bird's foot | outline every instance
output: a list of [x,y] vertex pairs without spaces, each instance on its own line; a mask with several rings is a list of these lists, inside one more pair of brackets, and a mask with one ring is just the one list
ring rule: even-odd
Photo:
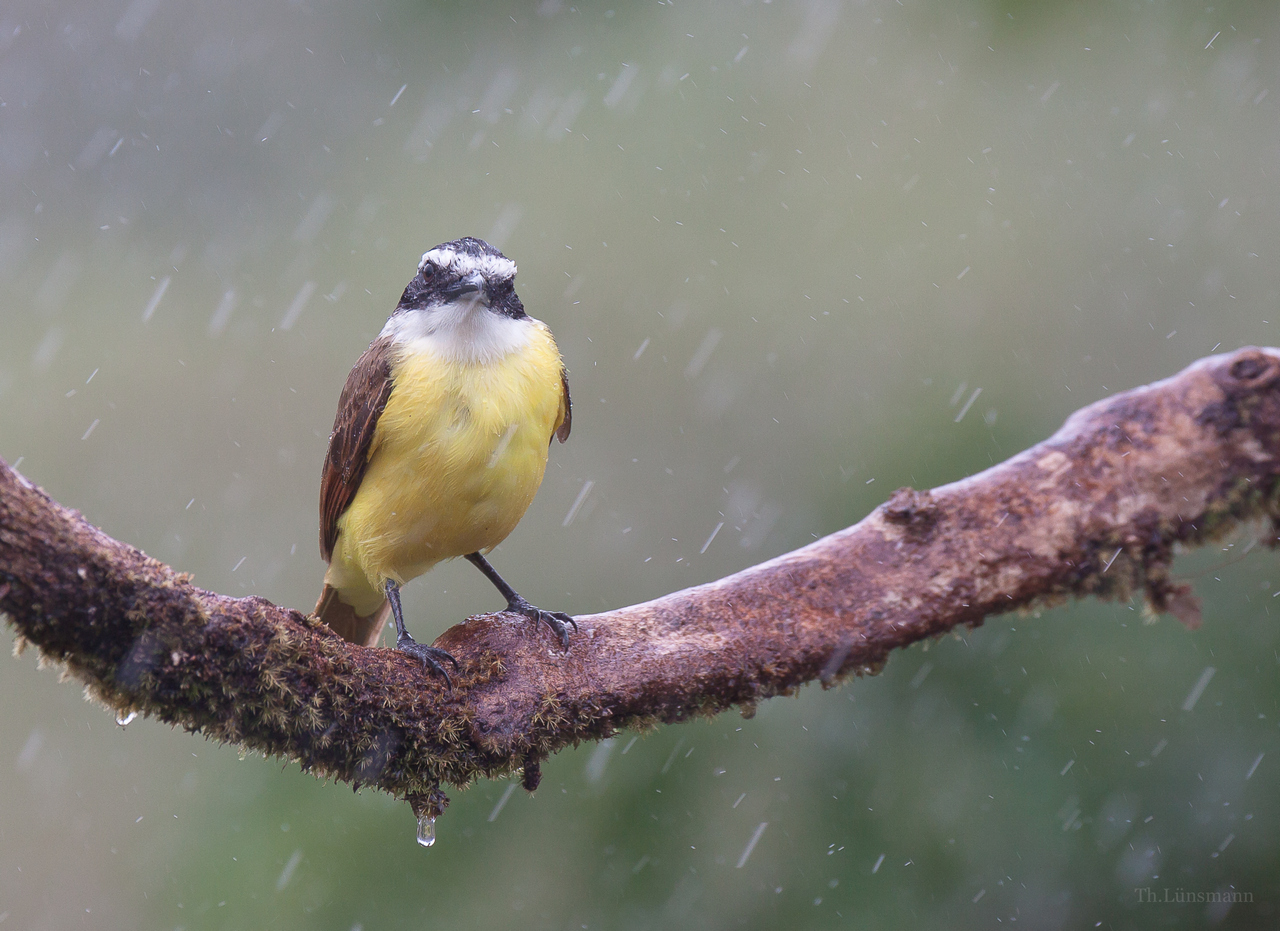
[[541,609],[520,598],[509,602],[507,607],[508,611],[520,614],[534,621],[547,624],[557,636],[563,648],[567,653],[569,646],[569,637],[566,625],[572,625],[576,633],[578,627],[573,618],[564,612],[552,612]]
[[441,664],[442,660],[452,663],[456,671],[460,667],[458,660],[445,650],[419,643],[406,633],[397,637],[396,649],[422,661],[426,669],[443,677],[448,688],[452,690],[452,683],[450,677]]

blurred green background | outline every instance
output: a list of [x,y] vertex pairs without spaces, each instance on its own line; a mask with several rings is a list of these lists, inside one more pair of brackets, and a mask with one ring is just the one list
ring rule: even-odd
[[[494,562],[527,598],[550,608],[592,613],[718,577],[855,522],[901,484],[924,488],[971,474],[1047,436],[1078,406],[1165,375],[1214,350],[1278,342],[1276,253],[1280,243],[1280,12],[1273,4],[924,2],[525,4],[36,2],[0,6],[0,456],[110,533],[193,575],[200,586],[310,609],[322,580],[316,541],[319,464],[345,373],[382,324],[425,248],[466,233],[490,239],[520,264],[519,295],[554,330],[569,365],[576,406],[572,442],[555,448],[540,497]],[[1280,899],[1276,558],[1243,534],[1179,563],[1205,600],[1204,629],[1142,624],[1136,606],[1090,602],[985,627],[895,656],[881,677],[765,703],[752,721],[733,715],[583,747],[549,759],[536,797],[493,781],[455,792],[434,849],[418,849],[408,807],[138,719],[125,729],[28,655],[0,664],[0,924],[21,928],[988,928],[1274,926]],[[412,631],[427,638],[500,599],[469,565],[443,565],[407,589]],[[1240,891],[1254,901],[1237,907],[1140,901],[1155,896]]]

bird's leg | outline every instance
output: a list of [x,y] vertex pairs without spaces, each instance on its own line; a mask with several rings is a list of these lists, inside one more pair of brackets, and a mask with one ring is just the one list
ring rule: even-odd
[[479,569],[507,600],[507,610],[547,624],[555,632],[563,647],[567,652],[569,645],[569,638],[566,625],[572,625],[576,632],[578,628],[575,621],[568,614],[561,612],[550,612],[533,606],[517,593],[478,551],[464,557]]
[[442,676],[451,691],[453,682],[439,661],[446,660],[454,665],[455,670],[460,668],[457,660],[447,651],[416,642],[408,633],[406,629],[401,605],[399,585],[388,578],[384,587],[386,596],[391,605],[393,617],[397,632],[396,649],[422,660],[426,667]]

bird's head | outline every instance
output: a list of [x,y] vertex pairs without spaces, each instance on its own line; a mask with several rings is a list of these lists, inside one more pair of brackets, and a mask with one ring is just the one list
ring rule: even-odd
[[422,255],[417,274],[403,292],[397,311],[468,307],[478,310],[486,310],[516,319],[526,316],[523,306],[512,285],[518,267],[497,249],[483,240],[471,237],[463,238],[438,245]]

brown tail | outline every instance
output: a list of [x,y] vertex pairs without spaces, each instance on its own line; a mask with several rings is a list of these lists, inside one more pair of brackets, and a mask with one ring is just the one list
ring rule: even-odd
[[359,616],[353,608],[340,600],[336,589],[326,583],[314,612],[321,620],[347,641],[366,646],[375,646],[391,611],[389,602],[384,600],[381,606],[369,616]]

